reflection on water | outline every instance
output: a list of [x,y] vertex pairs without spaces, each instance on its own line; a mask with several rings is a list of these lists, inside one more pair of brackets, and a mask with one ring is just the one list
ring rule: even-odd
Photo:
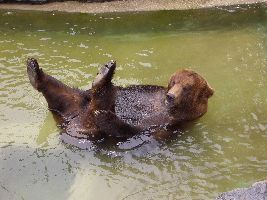
[[[267,155],[266,151],[267,135],[267,62],[266,58],[267,26],[267,9],[263,6],[252,6],[235,10],[219,9],[188,11],[168,11],[160,12],[87,15],[83,14],[8,12],[0,11],[0,146],[0,196],[4,199],[158,199],[212,199],[220,192],[237,187],[249,186],[252,182],[265,178],[267,173]],[[166,85],[171,74],[178,68],[192,68],[204,76],[215,89],[215,94],[210,101],[208,113],[199,120],[186,127],[181,128],[179,137],[167,142],[159,142],[147,135],[136,136],[126,141],[109,145],[91,145],[90,150],[81,150],[62,144],[59,139],[58,131],[52,116],[48,111],[44,98],[31,87],[27,78],[25,64],[27,57],[36,57],[46,72],[68,84],[85,89],[89,88],[100,64],[112,59],[117,60],[118,66],[114,81],[117,85],[142,84]]]

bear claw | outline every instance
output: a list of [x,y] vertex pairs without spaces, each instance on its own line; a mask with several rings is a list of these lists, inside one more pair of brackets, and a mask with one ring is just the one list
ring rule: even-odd
[[103,115],[109,112],[105,110],[95,110],[94,112],[95,116],[98,116]]
[[99,115],[101,113],[99,112],[101,111],[97,110],[93,112],[96,114],[94,115]]
[[37,71],[39,70],[39,66],[37,60],[33,58],[28,58],[27,61],[27,68],[32,70]]

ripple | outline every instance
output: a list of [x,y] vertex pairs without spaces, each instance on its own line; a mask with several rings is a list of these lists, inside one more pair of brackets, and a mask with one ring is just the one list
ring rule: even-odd
[[152,67],[152,64],[150,63],[139,62],[140,65],[144,67],[148,68]]
[[38,39],[41,41],[45,41],[53,39],[49,37],[50,38],[45,37],[43,38]]
[[74,59],[67,59],[67,62],[74,63],[80,63],[81,61],[82,60]]
[[81,48],[89,49],[88,48],[88,46],[82,43],[79,45],[77,45]]

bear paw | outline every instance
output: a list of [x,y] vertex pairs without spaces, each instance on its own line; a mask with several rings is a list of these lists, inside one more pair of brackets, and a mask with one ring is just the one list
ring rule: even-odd
[[112,60],[112,61],[109,62],[102,67],[101,68],[98,73],[95,79],[92,84],[93,87],[100,87],[105,84],[111,82],[116,66],[116,62]]
[[112,121],[114,114],[109,111],[103,110],[95,110],[94,113],[95,121],[98,126],[104,126],[112,122]]
[[40,75],[40,70],[37,60],[33,58],[29,58],[27,61],[27,73],[31,84],[36,90],[37,88],[37,81]]

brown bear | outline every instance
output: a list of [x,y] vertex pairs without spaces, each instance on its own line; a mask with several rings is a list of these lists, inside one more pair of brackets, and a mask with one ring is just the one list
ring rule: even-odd
[[57,122],[65,131],[65,133],[73,137],[97,140],[106,137],[127,138],[151,127],[158,127],[167,126],[172,127],[184,122],[193,120],[198,118],[207,112],[208,102],[208,98],[213,95],[213,89],[210,87],[205,79],[195,72],[191,70],[183,70],[175,72],[171,77],[167,88],[161,86],[149,85],[132,85],[127,87],[113,86],[112,79],[116,66],[116,62],[112,61],[104,65],[99,72],[92,84],[92,88],[85,91],[69,87],[51,76],[42,71],[35,59],[32,58],[27,60],[27,70],[30,81],[34,88],[43,94],[47,101],[49,110],[52,112]]

